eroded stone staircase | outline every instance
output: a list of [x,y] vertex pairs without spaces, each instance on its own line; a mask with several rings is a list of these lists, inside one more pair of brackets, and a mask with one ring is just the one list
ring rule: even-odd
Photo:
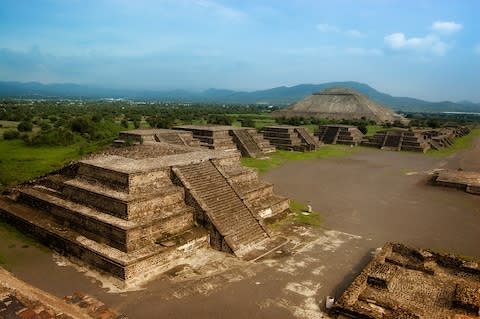
[[263,138],[263,136],[254,129],[236,129],[236,130],[230,130],[233,140],[244,157],[245,156],[256,158],[266,156],[264,155],[268,153],[275,152],[275,147],[271,146],[269,142]]
[[313,138],[310,134],[305,128],[301,127],[296,127],[295,130],[299,136],[307,146],[309,148],[307,149],[312,151],[317,149],[319,145],[319,142]]
[[177,167],[173,168],[174,173],[190,194],[192,198],[205,214],[204,218],[205,228],[209,228],[208,223],[213,226],[220,236],[211,236],[212,244],[215,248],[228,251],[228,247],[236,256],[241,256],[251,248],[270,237],[248,206],[244,203],[240,197],[217,168],[209,160],[200,163]]
[[324,131],[322,136],[318,136],[320,137],[318,138],[326,144],[335,144],[339,133],[339,128],[335,127],[327,127]]
[[255,158],[264,156],[264,154],[262,150],[257,143],[248,130],[242,130],[232,130],[233,138],[239,147],[242,155],[251,157]]
[[163,142],[171,144],[182,145],[188,146],[188,145],[184,139],[178,134],[177,134],[171,133],[173,134],[155,134],[155,140],[159,142]]

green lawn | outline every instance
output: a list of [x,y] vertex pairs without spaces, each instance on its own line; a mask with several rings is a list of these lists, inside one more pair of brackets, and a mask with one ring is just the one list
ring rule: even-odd
[[78,144],[67,146],[28,146],[21,140],[0,140],[0,191],[5,187],[9,186],[38,177],[61,167],[70,161],[77,159],[83,154],[94,150],[96,146],[89,146]]
[[377,125],[368,125],[367,128],[367,132],[366,136],[371,136],[375,135],[378,131],[385,130],[385,128],[381,126]]
[[347,156],[357,151],[359,148],[342,145],[326,145],[314,152],[296,152],[292,151],[278,150],[274,153],[268,154],[268,158],[263,159],[245,158],[241,159],[243,165],[249,167],[255,168],[261,173],[265,172],[280,165],[289,161],[309,160],[316,159],[323,159]]
[[480,137],[480,128],[474,128],[468,135],[458,138],[454,139],[454,144],[450,147],[445,148],[437,151],[432,149],[427,152],[428,155],[442,157],[451,155],[461,150],[469,148],[473,143],[475,139]]
[[292,213],[285,218],[281,219],[270,225],[272,230],[279,230],[283,228],[287,227],[291,225],[308,225],[312,226],[317,227],[321,226],[324,220],[320,213],[313,211],[308,213],[307,205],[294,200],[290,200],[290,209]]

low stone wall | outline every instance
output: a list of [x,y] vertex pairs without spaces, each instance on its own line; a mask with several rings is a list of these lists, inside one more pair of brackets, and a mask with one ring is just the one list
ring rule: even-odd
[[390,319],[403,318],[455,318],[468,315],[479,315],[480,295],[475,298],[475,291],[480,293],[480,263],[463,260],[452,255],[444,254],[422,249],[415,249],[396,243],[387,243],[382,249],[367,265],[342,295],[335,303],[333,309],[333,314],[343,319],[342,315],[351,318],[386,318]]

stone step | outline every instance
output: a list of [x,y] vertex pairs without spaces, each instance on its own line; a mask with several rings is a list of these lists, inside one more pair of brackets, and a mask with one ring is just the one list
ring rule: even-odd
[[87,203],[88,206],[98,209],[115,216],[129,220],[150,216],[159,209],[165,207],[183,203],[184,199],[184,191],[182,187],[174,186],[169,186],[149,194],[134,195],[116,191],[107,190],[96,184],[92,184],[80,179],[72,179],[64,183],[63,195],[67,198],[78,203]]
[[[178,167],[175,171],[180,179],[183,180],[193,189],[192,195],[196,198],[197,202],[203,203],[205,212],[213,222],[216,228],[225,239],[229,246],[234,251],[240,247],[250,243],[259,237],[268,236],[245,204],[211,162],[204,162],[184,167]],[[207,174],[211,180],[216,180],[215,185],[209,183],[205,181]],[[198,178],[198,172],[201,172],[203,178]]]
[[253,211],[261,218],[268,218],[280,214],[285,211],[289,209],[289,201],[287,198],[277,195],[271,195],[269,197],[248,202]]
[[197,249],[208,245],[208,236],[203,228],[193,228],[179,235],[183,240],[170,247],[154,244],[145,247],[130,253],[126,253],[102,243],[91,240],[80,234],[59,224],[52,218],[40,211],[5,198],[0,200],[0,216],[15,226],[23,229],[37,238],[43,243],[65,254],[76,258],[83,263],[87,263],[100,271],[104,271],[125,282],[126,284],[145,281],[155,275],[177,266],[183,261],[183,257],[190,255]]
[[76,203],[55,196],[47,191],[34,188],[28,188],[20,190],[19,201],[33,207],[49,212],[56,221],[71,228],[90,239],[105,243],[120,250],[128,252],[138,249],[146,243],[151,242],[167,233],[175,233],[183,231],[188,228],[193,227],[193,218],[194,208],[185,205],[165,211],[159,211],[150,218],[133,221],[128,221]]
[[252,200],[258,198],[265,197],[269,196],[273,194],[273,186],[272,184],[260,181],[256,181],[252,182],[238,183],[234,185],[234,186],[240,195],[242,199],[247,200]]
[[[126,193],[132,193],[132,194],[144,191],[146,189],[151,190],[160,188],[164,186],[171,185],[170,175],[170,171],[168,168],[164,168],[153,171],[144,172],[128,173],[113,169],[101,166],[96,161],[84,160],[78,162],[78,170],[76,176],[78,178],[86,180],[93,184],[97,184],[101,185],[106,189],[110,189]],[[121,157],[111,156],[108,159],[106,164],[113,165],[122,159]]]

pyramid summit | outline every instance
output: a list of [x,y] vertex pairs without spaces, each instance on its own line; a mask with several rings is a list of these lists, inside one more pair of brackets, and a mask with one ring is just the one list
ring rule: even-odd
[[392,110],[371,100],[366,96],[350,88],[336,87],[338,88],[330,88],[313,94],[291,105],[284,109],[277,111],[273,115],[278,117],[282,116],[289,117],[299,116],[304,117],[309,117],[326,118],[338,120],[346,119],[351,120],[364,118],[378,122],[392,122],[396,120],[404,122],[406,119]]

